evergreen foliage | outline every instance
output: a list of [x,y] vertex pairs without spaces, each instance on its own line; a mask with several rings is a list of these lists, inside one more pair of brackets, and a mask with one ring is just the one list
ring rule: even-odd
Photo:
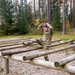
[[2,30],[4,34],[8,35],[10,33],[13,21],[13,8],[12,1],[10,0],[11,1],[7,0],[0,0],[0,14],[2,17],[3,18],[3,22],[1,26],[1,30]]
[[25,34],[29,32],[31,23],[32,21],[32,16],[30,6],[27,5],[27,1],[25,0],[24,5],[22,6],[24,6],[22,10],[20,8],[19,11],[17,14],[17,22],[18,20],[17,25],[17,30],[19,34]]
[[23,13],[19,13],[17,18],[18,20],[17,26],[17,30],[19,34],[26,34],[28,31],[28,24],[26,18]]
[[61,31],[62,29],[61,20],[61,16],[59,7],[57,6],[54,12],[53,20],[52,21],[52,25],[55,31]]

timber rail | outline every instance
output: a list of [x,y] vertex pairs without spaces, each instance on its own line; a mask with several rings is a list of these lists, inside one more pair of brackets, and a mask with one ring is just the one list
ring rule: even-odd
[[[45,51],[41,50],[43,51],[34,54],[21,56],[17,55],[13,55],[16,54],[27,52],[39,50],[44,48],[41,46],[35,48],[29,49],[25,49],[25,48],[22,43],[24,41],[28,42],[26,41],[32,41],[31,38],[26,39],[24,38],[20,38],[22,39],[18,39],[7,41],[1,41],[0,46],[0,57],[4,58],[4,73],[7,74],[9,73],[9,59],[12,59],[17,61],[21,61],[25,63],[28,63],[38,65],[45,67],[54,69],[68,72],[72,75],[74,75],[75,73],[75,66],[70,65],[66,64],[75,60],[75,54],[69,56],[63,59],[62,59],[59,61],[52,62],[48,61],[41,60],[39,59],[40,60],[34,59],[45,55],[47,55],[61,51],[65,51],[69,49],[74,50],[75,46],[75,40],[70,40],[63,42],[59,39],[57,40],[53,40],[51,45],[48,45],[48,47],[53,47],[65,44],[67,44],[67,46],[65,46],[58,48],[53,49]],[[15,51],[16,48],[21,48],[22,46],[23,49]],[[14,49],[13,51],[11,50]],[[1,67],[0,69],[2,69]]]

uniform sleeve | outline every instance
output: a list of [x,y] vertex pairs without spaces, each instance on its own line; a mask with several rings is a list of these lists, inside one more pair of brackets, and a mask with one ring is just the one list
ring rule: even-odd
[[39,27],[37,28],[42,28],[42,24],[41,24],[37,26]]
[[52,29],[54,28],[48,23],[46,23],[49,28]]

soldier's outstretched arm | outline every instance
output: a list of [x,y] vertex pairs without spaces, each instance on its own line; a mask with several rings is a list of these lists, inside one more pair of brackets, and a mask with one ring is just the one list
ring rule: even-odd
[[46,23],[49,28],[53,29],[53,27],[48,23]]
[[37,29],[38,29],[42,28],[42,24],[38,25]]

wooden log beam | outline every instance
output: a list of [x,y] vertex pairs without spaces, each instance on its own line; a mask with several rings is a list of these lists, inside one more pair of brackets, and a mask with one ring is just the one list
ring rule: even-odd
[[15,50],[11,52],[12,51],[8,52],[10,51],[2,52],[1,53],[2,57],[3,56],[15,54],[20,53],[32,51],[44,48],[42,47],[36,47],[38,48],[26,49],[28,50],[23,49],[25,50],[15,51]]
[[56,42],[60,42],[61,40],[62,39],[58,39],[56,40],[52,40],[51,43]]
[[15,45],[17,46],[12,46],[0,48],[0,52],[1,51],[12,49],[23,47],[25,46],[21,45]]
[[[10,55],[20,53],[25,52],[32,51],[40,49],[43,49],[42,45],[41,47],[39,47],[32,49],[25,50],[17,51],[8,52],[10,51],[4,52],[2,52],[2,54],[3,56],[8,55]],[[69,41],[58,43],[50,45],[48,46],[51,47],[63,44],[65,43],[65,44],[74,40],[69,40]],[[5,50],[12,49],[15,47],[11,47],[9,48],[5,48]],[[4,49],[1,50],[0,48],[0,51],[3,51]],[[20,47],[21,47],[21,46],[20,45]]]
[[14,42],[16,43],[12,43],[4,44],[0,45],[0,47],[12,46],[17,45],[19,45],[23,43],[21,42]]
[[41,52],[34,54],[26,56],[25,57],[24,61],[25,60],[29,60],[32,59],[46,55],[57,52],[61,51],[75,47],[75,44],[74,44],[72,45],[71,45],[64,47],[59,48],[51,50],[49,50]]
[[68,43],[73,44],[73,43],[75,40],[67,40],[69,41],[61,42],[60,42],[56,44],[48,45],[48,47],[59,46],[57,45],[67,44]]
[[68,63],[74,60],[75,60],[75,54],[72,55],[61,60],[54,63],[55,67],[59,67],[63,66]]
[[[51,43],[59,42],[63,40],[60,39],[55,39],[57,40],[52,40]],[[36,44],[38,43],[34,43],[32,44]],[[32,41],[33,41],[33,40],[32,39]],[[44,42],[45,44],[45,41]]]
[[32,39],[30,38],[18,38],[14,39],[6,40],[1,40],[0,43],[3,42],[7,42],[16,41],[23,40]]
[[47,61],[41,60],[31,60],[33,61],[29,61],[28,63],[37,65],[49,68],[57,70],[64,71],[74,74],[75,74],[75,66],[73,66],[66,64],[64,67],[60,68],[56,68],[54,64],[54,62]]
[[[25,50],[17,51],[19,50],[15,51],[17,50],[13,51],[9,52],[10,51],[4,52],[2,52],[2,54],[3,56],[8,55],[16,54],[19,53],[32,51],[40,49],[43,49],[42,45],[41,47],[39,47],[32,49]],[[66,43],[73,41],[71,39],[70,41],[58,43],[50,45],[48,46],[51,47],[59,45]],[[17,48],[19,47],[14,46],[16,47],[12,47],[1,49],[0,50],[1,51],[11,49]],[[20,47],[22,47],[21,45]]]
[[13,55],[9,57],[10,56],[6,56],[4,57],[0,55],[1,58],[4,58],[4,74],[7,75],[9,72],[9,59],[11,59],[19,61],[25,61],[23,59],[25,58],[23,56]]
[[18,61],[20,61],[26,63],[35,64],[36,65],[45,67],[57,70],[65,71],[70,73],[75,74],[75,66],[73,66],[66,64],[64,67],[60,68],[55,67],[54,62],[52,62],[41,60],[36,60],[28,61],[24,61],[25,56],[12,55],[9,57],[4,57],[6,56],[2,57],[4,56],[1,57],[7,59],[12,59]]
[[14,43],[21,42],[27,40],[32,40],[29,38],[19,38],[21,39],[10,40],[4,41],[0,41],[0,45],[5,44]]

